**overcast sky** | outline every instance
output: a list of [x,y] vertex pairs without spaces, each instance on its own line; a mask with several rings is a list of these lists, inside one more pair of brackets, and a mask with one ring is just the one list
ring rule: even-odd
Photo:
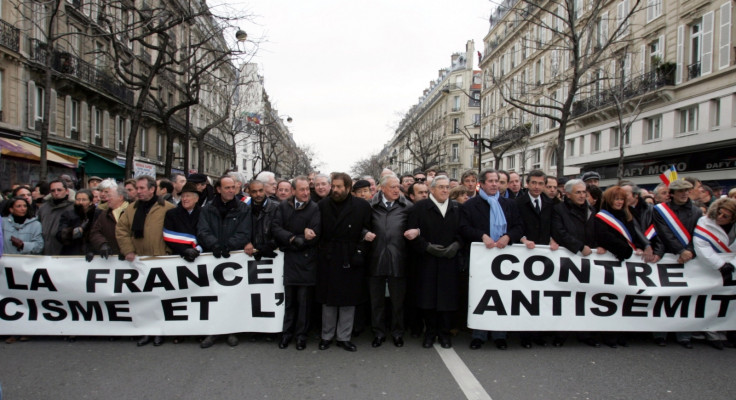
[[[487,0],[313,0],[309,1],[283,0],[267,0],[242,3],[238,0],[235,6],[252,15],[253,21],[239,28],[246,30],[250,38],[262,41],[253,61],[258,63],[270,98],[281,115],[290,115],[294,120],[290,127],[298,144],[310,144],[316,151],[323,172],[349,171],[355,161],[379,151],[390,138],[402,114],[415,104],[429,82],[437,77],[438,70],[449,66],[451,53],[465,51],[466,40],[474,40],[476,51],[483,51],[482,41],[489,28],[488,18],[494,3]],[[472,59],[477,69],[477,56]]]

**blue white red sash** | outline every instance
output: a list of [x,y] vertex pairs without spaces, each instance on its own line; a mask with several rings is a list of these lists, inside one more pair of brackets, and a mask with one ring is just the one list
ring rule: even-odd
[[163,237],[166,242],[183,244],[187,245],[191,245],[193,247],[197,247],[197,241],[196,236],[189,234],[171,231],[164,228],[163,233]]
[[249,196],[245,195],[241,200],[241,202],[242,202],[249,205],[251,204],[251,199],[253,199]]
[[627,241],[632,248],[636,250],[631,234],[623,223],[609,212],[605,210],[600,210],[595,216],[600,219],[612,228],[621,234]]
[[669,227],[677,239],[681,242],[683,246],[687,246],[691,240],[691,235],[684,226],[678,217],[674,213],[667,205],[666,203],[660,203],[654,207],[657,212],[662,216]]
[[646,239],[651,241],[653,237],[654,237],[658,234],[657,233],[653,223],[647,229],[645,232],[645,237],[648,238]]
[[724,243],[714,234],[702,226],[696,226],[694,236],[699,238],[705,241],[710,244],[713,249],[718,253],[732,253],[731,249]]

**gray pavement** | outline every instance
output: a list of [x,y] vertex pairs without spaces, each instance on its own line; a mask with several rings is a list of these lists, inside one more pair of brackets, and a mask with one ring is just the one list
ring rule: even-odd
[[[275,342],[241,340],[239,347],[231,348],[221,341],[212,348],[203,350],[192,339],[177,345],[167,342],[164,346],[138,348],[125,338],[114,342],[95,338],[80,338],[72,344],[57,338],[36,338],[28,343],[0,344],[0,378],[4,400],[27,399],[372,399],[467,399],[435,349],[422,349],[418,339],[408,338],[405,348],[395,348],[389,341],[376,350],[370,347],[370,334],[355,339],[359,352],[350,353],[334,346],[325,351],[318,351],[315,340],[310,340],[306,351],[296,351],[293,346],[285,350],[278,349]],[[666,348],[657,348],[644,336],[636,337],[628,348],[591,348],[571,340],[562,348],[542,347],[522,349],[514,338],[508,350],[501,352],[491,345],[475,351],[468,349],[469,334],[463,332],[454,339],[454,349],[492,399],[733,399],[736,388],[733,372],[736,349],[715,350],[702,343],[691,351],[672,343]]]

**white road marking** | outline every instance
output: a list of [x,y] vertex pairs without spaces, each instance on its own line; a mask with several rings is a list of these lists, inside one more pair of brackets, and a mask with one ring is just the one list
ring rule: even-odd
[[439,354],[444,363],[464,393],[468,400],[492,400],[490,396],[466,365],[452,348],[448,349],[442,348],[439,344],[435,343],[434,347]]

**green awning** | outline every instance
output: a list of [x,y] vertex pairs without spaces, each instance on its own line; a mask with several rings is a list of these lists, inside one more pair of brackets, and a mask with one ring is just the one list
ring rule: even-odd
[[[102,178],[113,178],[120,180],[124,180],[124,167],[98,154],[91,151],[74,149],[56,145],[49,144],[48,149],[56,152],[75,157],[80,159],[79,166],[84,168],[85,175],[90,176],[98,176]],[[40,141],[27,137],[20,138],[30,143],[35,144],[40,146]]]

